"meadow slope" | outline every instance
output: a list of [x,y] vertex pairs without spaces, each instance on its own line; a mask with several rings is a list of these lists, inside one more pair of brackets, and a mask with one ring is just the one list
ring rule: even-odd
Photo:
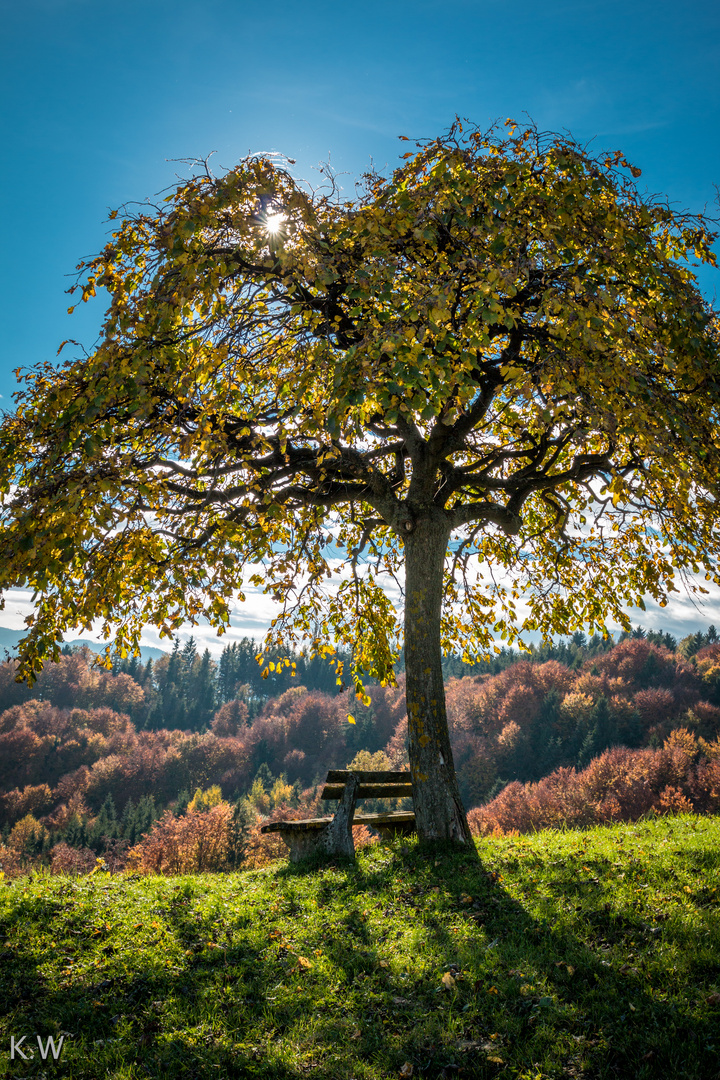
[[[478,840],[482,867],[460,855],[423,852],[414,841],[367,848],[354,864],[280,863],[253,872],[168,878],[113,875],[20,878],[0,888],[0,1076],[83,1078],[271,1078],[275,1080],[383,1080],[390,1077],[512,1078],[522,1080],[568,1077],[709,1080],[720,1075],[720,818],[686,815],[611,826]],[[27,1036],[22,1048],[66,1035],[58,1061],[10,1061],[10,1039]]]

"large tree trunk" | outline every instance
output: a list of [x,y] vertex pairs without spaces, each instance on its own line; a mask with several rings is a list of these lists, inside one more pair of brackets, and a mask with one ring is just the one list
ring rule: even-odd
[[448,841],[462,844],[475,851],[457,783],[449,737],[441,661],[440,626],[443,589],[443,568],[449,535],[446,523],[439,515],[433,519],[421,518],[405,539],[406,588],[405,593],[405,650],[409,751],[417,829],[420,841]]

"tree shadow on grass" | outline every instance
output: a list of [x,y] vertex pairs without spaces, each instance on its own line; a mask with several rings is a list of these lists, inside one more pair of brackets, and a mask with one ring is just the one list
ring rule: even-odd
[[[258,943],[257,922],[247,909],[226,912],[219,929],[218,908],[200,915],[190,902],[202,896],[202,881],[165,887],[163,921],[181,951],[170,968],[140,952],[115,966],[102,941],[79,938],[72,949],[59,931],[64,911],[62,901],[26,896],[0,924],[0,938],[13,938],[0,963],[0,1014],[4,1012],[3,1038],[74,1033],[52,1075],[92,1080],[98,1077],[263,1077],[292,1080],[309,1075],[326,1080],[352,1076],[352,1063],[364,1063],[378,1075],[395,1075],[403,1062],[413,1063],[415,1077],[477,1078],[531,1075],[703,1080],[718,1077],[717,1055],[707,1044],[720,1045],[717,1010],[704,1013],[676,987],[654,988],[629,956],[659,938],[682,947],[681,929],[669,924],[651,927],[641,911],[606,903],[599,877],[579,881],[573,867],[558,867],[544,876],[551,893],[534,913],[473,859],[399,842],[357,862],[315,860],[276,868],[276,906],[287,940],[268,916],[266,936]],[[56,950],[42,952],[22,931],[57,920]],[[315,949],[322,951],[330,977],[300,968],[300,953],[316,967]],[[394,962],[396,934],[410,962],[405,972]],[[718,962],[712,969],[692,973],[695,987],[720,974]],[[35,1060],[11,1075],[38,1076],[41,1063]],[[332,1064],[333,1049],[348,1045],[343,1067]],[[83,958],[84,982],[68,966]],[[96,975],[87,969],[93,957],[101,958]],[[49,961],[60,971],[51,979],[44,969]],[[588,872],[602,872],[585,853]],[[68,952],[67,970],[56,962]]]
[[[400,873],[407,884],[400,897],[418,954],[435,961],[454,978],[447,990],[435,975],[434,985],[423,979],[409,992],[407,982],[384,978],[376,1012],[391,1009],[409,1025],[402,1047],[419,1075],[497,1076],[508,1065],[550,1069],[549,1075],[701,1080],[719,1077],[720,1021],[718,1010],[684,996],[679,986],[653,987],[634,953],[646,954],[663,937],[666,945],[682,948],[684,935],[677,926],[652,927],[641,910],[608,904],[596,879],[578,882],[572,866],[557,870],[551,883],[556,896],[545,898],[543,915],[534,915],[476,861],[442,849],[424,850],[417,845],[395,844],[390,873]],[[347,907],[356,917],[354,935],[368,971],[376,970],[385,943],[357,918],[365,896],[388,886],[388,865],[376,869],[337,863],[359,900]],[[720,976],[720,954],[715,961],[699,960],[687,981],[708,991]],[[418,1007],[431,1019],[439,1008],[447,1014],[445,1023],[429,1022],[433,1038],[425,1037],[411,1016]],[[348,938],[339,949],[328,948],[328,955],[352,977],[358,962],[348,954]],[[308,873],[322,874],[322,866],[315,860],[308,864],[289,865],[277,874],[289,881]],[[588,854],[582,856],[589,872],[606,870]],[[568,919],[568,904],[574,898],[576,913]],[[708,911],[708,927],[715,917]]]

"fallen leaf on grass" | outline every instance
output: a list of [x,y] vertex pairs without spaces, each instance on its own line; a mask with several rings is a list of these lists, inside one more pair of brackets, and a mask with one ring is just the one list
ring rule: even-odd
[[297,964],[298,968],[305,970],[311,969],[313,966],[312,962],[304,956],[297,956]]
[[409,1078],[413,1076],[414,1068],[411,1062],[405,1062],[401,1068],[398,1075],[403,1078]]
[[442,977],[441,981],[443,988],[447,990],[451,990],[455,988],[456,984],[456,980],[450,972],[446,972]]
[[707,999],[707,1003],[713,1006],[717,1006],[720,1005],[720,993],[714,992],[709,995]]

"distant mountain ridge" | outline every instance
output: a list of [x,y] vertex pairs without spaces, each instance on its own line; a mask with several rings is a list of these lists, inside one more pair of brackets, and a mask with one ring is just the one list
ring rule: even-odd
[[[10,654],[14,652],[19,642],[24,635],[23,631],[0,627],[0,657],[6,649]],[[97,654],[104,652],[105,644],[94,642],[85,639],[77,639],[63,643],[72,647],[86,646],[93,652]],[[140,655],[144,664],[150,659],[155,660],[164,655],[164,651],[158,648],[143,645],[140,649]]]

